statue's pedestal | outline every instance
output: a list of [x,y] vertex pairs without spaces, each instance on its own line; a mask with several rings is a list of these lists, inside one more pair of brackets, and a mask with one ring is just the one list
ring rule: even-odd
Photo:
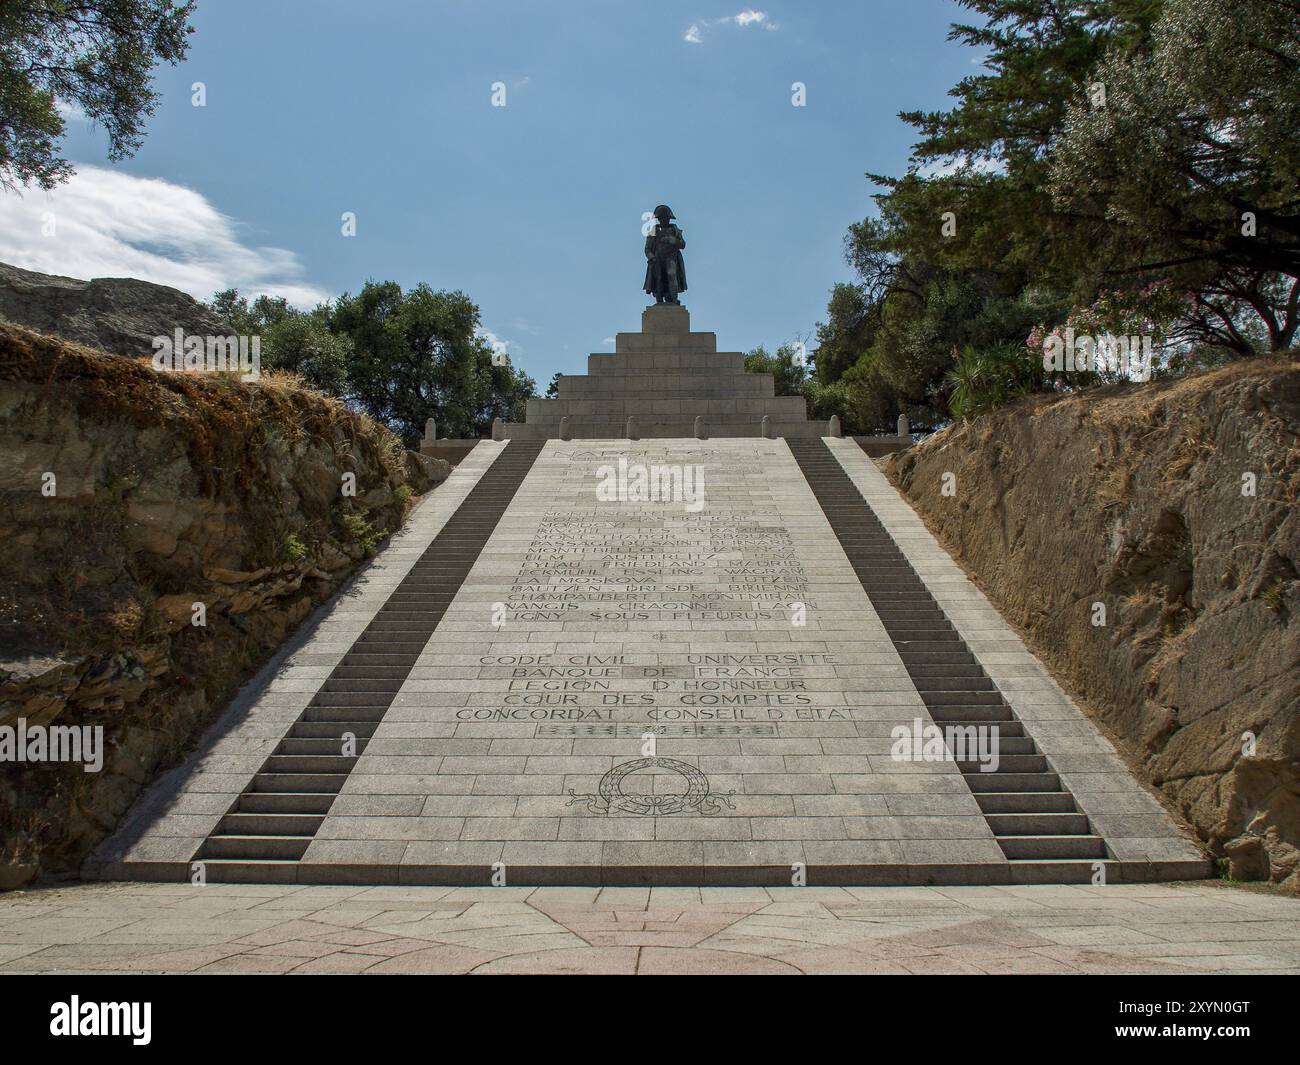
[[742,352],[719,352],[714,332],[692,332],[689,310],[678,304],[654,304],[643,309],[641,332],[616,334],[615,352],[591,354],[586,375],[565,375],[558,381],[558,398],[528,400],[526,422],[501,425],[501,438],[530,439],[559,439],[562,431],[571,439],[621,439],[628,433],[628,418],[633,419],[639,439],[694,438],[701,432],[712,438],[762,436],[764,420],[773,436],[819,437],[826,425],[807,421],[805,400],[799,396],[775,396],[773,375],[745,372]]
[[642,334],[688,334],[690,330],[690,313],[683,305],[666,303],[648,306],[642,313]]

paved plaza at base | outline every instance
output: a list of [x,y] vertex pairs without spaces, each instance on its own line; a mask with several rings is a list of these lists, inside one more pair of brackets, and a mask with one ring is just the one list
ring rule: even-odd
[[902,888],[423,888],[105,883],[0,895],[0,973],[638,973],[1093,974],[1300,973],[1300,900],[1204,882],[1148,885]]

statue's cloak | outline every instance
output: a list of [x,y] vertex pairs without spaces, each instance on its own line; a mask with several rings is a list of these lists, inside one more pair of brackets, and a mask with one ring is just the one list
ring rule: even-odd
[[[659,256],[652,254],[659,227],[647,237],[646,247],[651,256],[648,258],[643,289],[648,295],[656,295],[666,291],[666,278],[656,277],[656,271],[667,272],[666,268],[670,263],[674,264],[677,283],[676,293],[684,292],[687,288],[684,258],[679,247],[669,256]],[[681,238],[681,231],[675,226],[670,226],[677,237]]]

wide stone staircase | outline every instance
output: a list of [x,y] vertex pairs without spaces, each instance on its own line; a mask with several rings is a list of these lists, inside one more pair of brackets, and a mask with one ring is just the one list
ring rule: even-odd
[[[641,333],[619,334],[616,353],[591,355],[588,376],[562,378],[559,399],[530,401],[527,424],[497,425],[497,441],[480,443],[416,512],[400,540],[258,692],[252,707],[235,708],[179,772],[167,776],[90,864],[97,875],[190,879],[198,866],[210,882],[487,884],[508,868],[510,884],[784,884],[800,869],[812,884],[1083,883],[1205,876],[1204,859],[947,555],[867,457],[871,447],[805,418],[803,397],[775,397],[771,375],[746,373],[740,353],[719,353],[712,333],[693,333],[684,307],[647,307]],[[937,758],[897,753],[896,731],[941,729]],[[634,465],[660,494],[602,493],[611,471]],[[689,472],[699,497],[679,493]]]
[[[996,731],[999,758],[996,771],[984,772],[978,759],[968,758],[957,764],[1008,861],[1040,863],[1040,872],[1053,874],[1053,865],[1080,863],[1086,868],[1109,856],[1104,839],[1093,833],[1088,819],[983,669],[832,453],[821,440],[789,441],[789,446],[936,725]],[[1060,867],[1054,873],[1066,878],[1072,870]]]

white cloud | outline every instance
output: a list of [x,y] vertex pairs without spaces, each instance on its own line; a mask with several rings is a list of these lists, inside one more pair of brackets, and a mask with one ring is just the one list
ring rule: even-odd
[[524,354],[524,348],[516,342],[503,338],[490,329],[480,327],[476,334],[487,342],[494,352],[507,355],[512,363]]
[[687,43],[703,44],[704,34],[709,27],[731,25],[743,28],[754,26],[770,31],[778,30],[778,24],[772,21],[766,12],[746,8],[734,15],[711,19],[704,19],[690,25],[683,38]]
[[0,260],[26,269],[84,279],[99,277],[131,277],[177,288],[205,301],[216,292],[233,286],[249,297],[264,293],[283,297],[296,306],[309,307],[333,295],[303,279],[303,267],[295,252],[268,246],[248,246],[238,233],[239,223],[217,210],[200,192],[161,179],[137,177],[111,169],[80,165],[71,180],[48,193],[31,187],[19,193],[0,193]]
[[55,103],[56,112],[66,121],[73,121],[88,122],[89,118],[84,111],[77,103],[56,98]]

